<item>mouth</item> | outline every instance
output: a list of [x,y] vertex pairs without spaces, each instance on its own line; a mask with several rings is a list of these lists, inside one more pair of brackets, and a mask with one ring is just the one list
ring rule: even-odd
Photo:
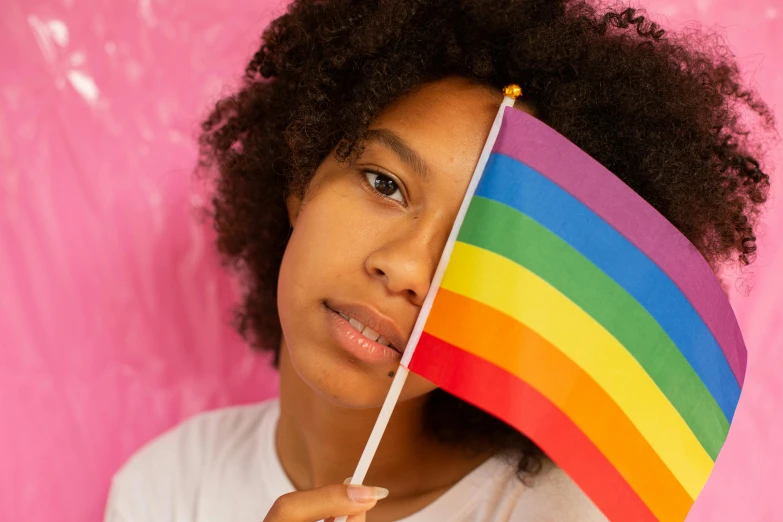
[[[404,349],[404,345],[400,335],[396,332],[396,328],[391,325],[388,321],[374,314],[369,310],[362,307],[347,305],[336,305],[325,302],[323,303],[327,310],[339,316],[346,321],[359,337],[367,341],[379,344],[396,352],[401,355]],[[373,323],[371,326],[366,323]]]
[[374,341],[382,345],[393,349],[399,352],[399,351],[391,342],[369,327],[364,325],[357,320],[343,313],[335,311],[339,315],[345,319],[352,326],[364,337],[372,341]]

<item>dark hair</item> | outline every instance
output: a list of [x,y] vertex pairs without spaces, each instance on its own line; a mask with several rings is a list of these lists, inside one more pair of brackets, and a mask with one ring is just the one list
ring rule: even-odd
[[[600,11],[581,0],[297,0],[264,31],[261,46],[246,68],[243,84],[237,92],[220,100],[202,126],[201,166],[216,169],[213,216],[219,252],[243,275],[245,298],[237,313],[237,328],[257,349],[278,350],[281,336],[276,297],[279,268],[290,230],[283,200],[288,193],[302,194],[317,167],[336,146],[338,159],[347,158],[371,121],[389,103],[424,83],[455,74],[500,89],[507,83],[519,83],[538,117],[608,168],[670,220],[693,243],[714,268],[732,260],[743,266],[751,262],[756,250],[754,226],[770,184],[757,159],[759,139],[751,140],[747,117],[754,116],[760,130],[773,128],[773,115],[753,91],[742,85],[737,65],[719,38],[696,31],[670,36],[633,8]],[[477,450],[517,450],[521,471],[534,471],[542,454],[533,443],[503,423],[444,392],[434,392],[427,413],[428,432],[439,440]]]

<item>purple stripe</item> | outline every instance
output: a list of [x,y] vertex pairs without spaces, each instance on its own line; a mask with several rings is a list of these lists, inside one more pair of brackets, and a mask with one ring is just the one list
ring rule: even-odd
[[[505,110],[503,125],[493,150],[528,165],[558,185],[580,201],[620,233],[660,267],[678,287],[704,321],[720,346],[739,384],[743,386],[747,360],[747,352],[739,326],[728,299],[709,265],[694,246],[659,212],[608,170],[557,132],[542,122],[522,111],[510,107]],[[632,220],[628,219],[629,214],[636,217]]]

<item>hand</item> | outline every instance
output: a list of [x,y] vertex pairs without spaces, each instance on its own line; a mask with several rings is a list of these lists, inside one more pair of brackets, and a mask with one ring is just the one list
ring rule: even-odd
[[376,505],[377,501],[387,497],[389,492],[385,489],[365,486],[343,485],[333,485],[312,490],[296,492],[281,496],[275,502],[263,522],[316,522],[320,520],[329,521],[336,517],[348,516],[348,522],[365,522],[365,513]]

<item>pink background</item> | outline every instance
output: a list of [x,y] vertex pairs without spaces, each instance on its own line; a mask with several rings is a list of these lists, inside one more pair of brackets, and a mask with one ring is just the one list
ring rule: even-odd
[[[257,45],[260,29],[283,9],[283,0],[242,2],[191,0],[3,0],[0,4],[0,490],[0,521],[77,522],[100,521],[110,475],[140,444],[193,412],[274,395],[277,379],[262,357],[251,356],[227,324],[237,289],[218,266],[210,224],[198,218],[204,202],[192,177],[198,121],[222,92],[228,91]],[[753,270],[753,290],[747,297],[737,292],[731,296],[750,349],[749,373],[734,427],[713,475],[689,520],[783,520],[783,502],[778,477],[783,458],[783,318],[779,312],[783,307],[783,207],[772,204],[761,239],[761,255]],[[722,27],[744,68],[783,121],[783,0],[650,0],[644,3],[668,26],[695,20]],[[779,165],[782,159],[779,147],[770,159]]]

